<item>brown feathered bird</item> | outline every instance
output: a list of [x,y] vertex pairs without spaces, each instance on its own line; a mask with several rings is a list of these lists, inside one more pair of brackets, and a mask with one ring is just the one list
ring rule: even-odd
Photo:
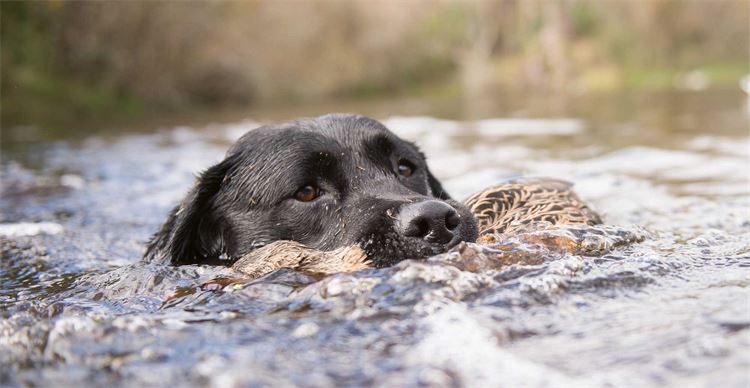
[[322,251],[313,249],[294,241],[280,240],[253,251],[239,259],[232,268],[256,278],[280,268],[289,268],[303,273],[324,275],[342,272],[352,272],[370,268],[370,263],[364,251],[357,245],[344,247],[331,251]]
[[521,178],[492,186],[470,197],[463,202],[472,212],[478,223],[480,235],[510,233],[535,222],[547,222],[554,225],[561,224],[582,224],[593,225],[602,223],[600,216],[579,199],[577,195],[572,191],[572,184],[565,181],[548,178]]

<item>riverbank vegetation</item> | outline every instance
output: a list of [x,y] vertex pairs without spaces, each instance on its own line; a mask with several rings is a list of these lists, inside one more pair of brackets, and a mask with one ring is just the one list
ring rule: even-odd
[[636,88],[677,88],[698,89],[717,84],[734,84],[748,69],[749,1],[479,1],[469,2],[411,0],[374,2],[73,2],[1,2],[2,88],[2,126],[33,125],[60,126],[73,121],[117,119],[216,106],[301,103],[312,100],[445,93],[462,97],[479,96],[489,90],[509,90],[564,94],[610,93]]

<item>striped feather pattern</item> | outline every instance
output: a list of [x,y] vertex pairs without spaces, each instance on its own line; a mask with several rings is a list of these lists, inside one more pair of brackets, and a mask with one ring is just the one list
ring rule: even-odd
[[593,225],[602,223],[600,216],[583,203],[572,190],[572,184],[565,181],[548,178],[521,178],[492,186],[471,196],[463,202],[474,215],[477,220],[481,235],[507,233],[517,230],[530,223],[543,221],[553,224],[584,224]]

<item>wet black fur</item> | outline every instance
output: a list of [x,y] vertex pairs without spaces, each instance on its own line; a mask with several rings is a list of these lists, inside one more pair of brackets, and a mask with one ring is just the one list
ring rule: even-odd
[[[460,242],[477,239],[477,225],[466,206],[451,199],[428,169],[424,156],[415,145],[399,138],[377,121],[362,116],[343,114],[332,114],[317,118],[264,126],[246,133],[228,151],[224,160],[208,169],[202,174],[181,204],[174,208],[159,232],[152,238],[145,255],[145,259],[167,261],[173,264],[229,264],[252,250],[278,240],[292,240],[320,250],[330,250],[358,243],[377,267],[389,266],[405,259],[423,257],[443,252]],[[402,236],[396,221],[400,207],[404,204],[438,198],[453,206],[461,216],[462,222],[455,231],[455,239],[444,245],[429,244],[420,238]],[[300,202],[294,199],[295,191],[308,184],[318,185],[325,193],[312,202]],[[398,174],[396,169],[400,160],[406,160],[415,166],[413,175],[407,178]]]

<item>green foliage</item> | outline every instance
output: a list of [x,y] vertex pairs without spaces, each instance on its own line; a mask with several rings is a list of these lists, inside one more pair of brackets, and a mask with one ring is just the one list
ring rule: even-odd
[[471,23],[471,15],[466,8],[459,3],[451,3],[428,17],[421,24],[420,30],[421,39],[426,42],[439,45],[441,50],[458,45],[468,40],[467,31]]
[[55,33],[59,27],[60,5],[56,3],[2,2],[0,8],[1,27],[0,42],[2,49],[2,110],[0,120],[3,126],[7,125],[44,124],[55,126],[62,126],[77,120],[103,119],[115,116],[119,117],[140,114],[143,105],[133,97],[119,95],[116,90],[106,84],[88,83],[77,79],[60,64],[55,38]]
[[734,83],[749,70],[747,49],[750,32],[750,1],[699,2],[644,0],[638,2],[579,0],[564,1],[510,0],[468,2],[454,1],[412,0],[405,2],[279,2],[260,0],[251,2],[0,2],[0,25],[2,126],[33,124],[58,127],[89,120],[115,120],[173,108],[184,110],[216,105],[280,102],[286,103],[325,98],[365,98],[396,94],[452,93],[458,95],[483,88],[523,91],[588,92],[614,91],[619,88],[674,88],[687,73],[697,70],[712,83]]
[[585,2],[577,2],[572,6],[571,17],[571,22],[574,34],[578,37],[592,37],[598,32],[599,26],[599,20],[594,10],[591,5]]

